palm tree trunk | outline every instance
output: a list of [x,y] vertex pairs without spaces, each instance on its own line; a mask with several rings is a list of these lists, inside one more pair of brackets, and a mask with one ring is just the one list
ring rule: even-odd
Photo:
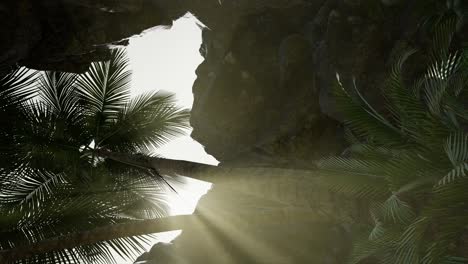
[[129,165],[142,168],[153,169],[164,175],[179,175],[210,182],[216,184],[221,184],[231,180],[239,180],[240,173],[245,177],[261,179],[263,180],[281,177],[286,177],[293,181],[302,180],[309,178],[316,178],[317,174],[315,170],[302,170],[286,168],[264,167],[229,167],[217,166],[181,160],[177,160],[124,153],[118,153],[100,149],[102,150],[97,150],[96,154],[104,158],[106,158]]
[[225,187],[238,192],[255,196],[259,198],[291,205],[296,206],[303,206],[310,203],[310,193],[317,189],[318,172],[314,170],[301,170],[281,168],[265,167],[251,167],[239,168],[216,166],[181,160],[176,160],[123,153],[117,153],[105,150],[98,150],[97,154],[102,157],[133,166],[150,169],[155,169],[162,175],[179,175],[210,182],[216,185]]
[[184,215],[180,216],[172,216],[158,219],[137,221],[121,224],[103,226],[91,230],[69,234],[41,241],[30,245],[26,245],[0,251],[0,263],[13,263],[18,260],[29,258],[39,254],[43,254],[49,252],[75,248],[76,247],[119,238],[142,235],[176,230],[183,229],[194,224],[196,216],[190,215]]
[[176,160],[154,157],[124,153],[117,153],[101,149],[96,151],[96,154],[104,158],[107,158],[128,165],[137,167],[157,170],[161,175],[181,175],[201,180],[211,181],[209,180],[216,180],[211,177],[213,173],[218,174],[225,172],[227,170],[220,167],[199,163],[181,160]]

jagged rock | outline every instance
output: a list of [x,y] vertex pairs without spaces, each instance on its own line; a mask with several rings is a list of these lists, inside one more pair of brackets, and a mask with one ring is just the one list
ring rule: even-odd
[[[217,157],[226,164],[287,164],[291,161],[317,157],[319,152],[331,153],[340,148],[331,146],[328,151],[320,147],[320,142],[340,142],[338,133],[340,125],[320,114],[319,103],[319,91],[314,82],[313,55],[315,46],[301,28],[304,24],[314,19],[320,3],[302,1],[301,3],[291,4],[286,8],[266,7],[257,13],[245,15],[238,23],[230,37],[225,34],[207,30],[203,34],[203,50],[207,50],[204,61],[197,70],[197,79],[193,87],[195,102],[193,106],[191,123],[194,128],[192,136],[206,146],[207,151]],[[294,141],[288,140],[294,136],[298,137]],[[244,77],[247,71],[249,78]],[[303,144],[309,140],[309,145]],[[324,131],[330,132],[325,136]]]
[[[434,0],[407,1],[391,7],[374,0],[255,0],[220,1],[216,0],[150,0],[88,1],[66,0],[35,1],[31,0],[10,0],[0,4],[1,22],[0,31],[5,38],[0,45],[0,66],[7,69],[18,64],[37,69],[82,72],[86,70],[90,62],[108,58],[108,44],[125,44],[123,40],[148,28],[158,25],[170,25],[173,20],[188,11],[192,12],[208,27],[203,32],[203,43],[199,51],[206,58],[197,70],[197,79],[193,86],[194,100],[191,122],[194,128],[192,136],[203,144],[208,152],[225,164],[244,164],[294,166],[307,166],[316,157],[339,152],[343,148],[340,123],[342,119],[330,95],[337,71],[346,86],[351,87],[353,76],[366,96],[379,105],[379,87],[389,69],[390,62],[401,42],[409,43],[409,47],[423,47],[425,42],[419,21],[447,7],[459,16],[459,33],[466,27],[466,8],[464,1],[452,0],[447,4]],[[462,39],[467,37],[460,33]]]
[[90,62],[108,59],[109,55],[107,45],[117,42],[157,25],[170,25],[174,19],[184,14],[185,9],[179,9],[180,5],[174,1],[172,5],[168,5],[166,1],[146,0],[95,1],[61,0],[36,1],[31,0],[9,0],[0,4],[1,23],[0,30],[4,40],[0,46],[0,65],[4,67],[13,67],[17,64],[40,70],[58,70],[72,72],[83,72],[88,69]]
[[[193,87],[195,100],[192,110],[191,124],[194,128],[192,136],[206,147],[207,152],[213,155],[225,165],[260,165],[301,166],[320,156],[337,153],[343,148],[340,124],[342,116],[337,110],[331,93],[335,83],[335,77],[338,72],[345,86],[352,87],[354,77],[361,90],[378,109],[381,105],[380,89],[388,72],[401,42],[409,43],[408,47],[422,48],[426,40],[420,36],[423,29],[417,27],[422,19],[444,9],[445,4],[438,1],[417,1],[401,3],[390,8],[377,1],[369,0],[364,1],[334,0],[314,1],[296,1],[279,9],[272,5],[260,7],[263,1],[251,1],[251,12],[234,12],[238,17],[224,10],[249,10],[227,4],[219,9],[219,16],[228,17],[229,25],[214,23],[211,17],[207,20],[209,25],[216,25],[215,29],[204,31],[202,49],[205,60],[197,70],[197,79]],[[249,73],[249,78],[245,78],[245,72]],[[246,5],[242,0],[239,6]]]

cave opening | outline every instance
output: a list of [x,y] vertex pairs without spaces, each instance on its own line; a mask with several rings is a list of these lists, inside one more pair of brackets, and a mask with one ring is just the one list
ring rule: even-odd
[[[141,34],[130,39],[127,49],[130,60],[130,65],[133,71],[132,80],[132,89],[135,94],[155,90],[167,91],[175,94],[177,104],[185,108],[191,108],[193,103],[192,84],[196,78],[195,71],[199,64],[203,61],[203,57],[199,54],[199,48],[202,42],[201,35],[202,25],[193,14],[188,13],[174,22],[172,28],[156,27],[146,30]],[[190,138],[189,134],[192,130],[188,130],[186,136],[178,138],[170,142],[154,152],[167,158],[179,159],[199,162],[208,164],[217,165],[218,161],[212,156],[207,154],[199,143]]]
[[[184,108],[191,109],[193,102],[192,85],[196,78],[195,70],[203,60],[199,50],[202,41],[201,32],[204,26],[192,13],[188,13],[173,22],[172,27],[158,26],[148,29],[140,34],[129,39],[129,44],[126,48],[132,72],[132,95],[134,96],[141,93],[155,91],[169,92],[175,94],[176,104]],[[166,158],[191,161],[206,164],[215,165],[219,163],[214,157],[206,153],[202,145],[190,137],[191,129],[187,129],[186,135],[175,138],[158,149],[154,149],[152,154]],[[171,211],[171,215],[184,215],[193,213],[200,198],[211,188],[211,184],[185,177],[181,177],[176,180],[182,183],[177,185],[177,192],[167,196]],[[152,242],[148,246],[158,243],[169,243],[183,232],[179,230],[155,234]]]

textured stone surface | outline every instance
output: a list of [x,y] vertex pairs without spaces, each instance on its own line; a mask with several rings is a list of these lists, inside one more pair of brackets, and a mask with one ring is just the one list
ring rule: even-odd
[[[206,58],[197,70],[198,78],[193,87],[195,101],[193,106],[191,123],[194,128],[192,137],[204,144],[208,152],[212,154],[226,164],[259,165],[266,165],[274,163],[286,166],[293,161],[309,159],[327,151],[321,143],[339,142],[337,134],[338,124],[320,113],[319,104],[319,90],[316,85],[313,64],[314,43],[308,40],[302,29],[303,25],[314,18],[321,1],[295,1],[285,7],[267,6],[238,14],[237,22],[229,28],[205,29],[203,37],[202,53]],[[336,151],[336,147],[328,145],[329,150]],[[225,6],[221,10],[230,8]]]
[[[379,91],[394,60],[402,51],[411,48],[423,49],[428,47],[427,28],[421,21],[446,11],[446,4],[440,1],[401,1],[345,0],[311,0],[307,1],[292,1],[288,4],[268,5],[263,1],[225,1],[217,8],[218,19],[195,12],[203,22],[214,28],[204,30],[201,51],[206,60],[197,69],[197,77],[193,87],[195,99],[192,111],[191,123],[194,128],[192,136],[206,147],[207,152],[213,155],[225,165],[247,166],[252,165],[306,167],[317,157],[340,152],[343,148],[342,131],[339,123],[342,119],[330,94],[335,83],[335,77],[338,72],[346,87],[352,87],[352,78],[356,79],[357,86],[377,108],[382,105]],[[417,72],[422,58],[416,58],[409,71]],[[460,22],[465,13],[457,10]],[[459,36],[464,36],[463,31],[459,31]]]
[[170,25],[173,19],[183,15],[185,11],[179,10],[176,1],[170,6],[163,1],[143,0],[121,0],[117,1],[107,0],[96,1],[84,0],[49,0],[45,1],[23,0],[9,0],[0,2],[0,13],[2,41],[0,45],[0,65],[4,68],[13,67],[17,64],[36,69],[47,70],[57,70],[73,72],[82,72],[87,71],[90,61],[105,60],[109,55],[107,45],[117,42],[157,25]]
[[170,25],[173,20],[190,10],[208,27],[203,32],[203,43],[200,50],[205,60],[196,71],[198,77],[193,86],[194,100],[191,122],[194,129],[192,136],[204,145],[208,152],[227,165],[253,165],[307,167],[313,158],[339,152],[343,148],[340,123],[341,118],[330,95],[336,72],[340,73],[345,84],[350,87],[354,76],[359,87],[373,101],[379,103],[378,91],[394,57],[408,47],[423,48],[428,41],[422,20],[449,9],[458,17],[459,37],[466,40],[467,8],[464,1],[454,0],[447,1],[429,0],[408,1],[376,0],[134,0],[102,0],[98,1],[58,0],[39,1],[27,0],[8,0],[0,3],[0,33],[4,36],[0,45],[0,69],[6,70],[19,64],[38,69],[84,72],[90,62],[107,58],[109,45],[126,45],[125,39],[153,26]]

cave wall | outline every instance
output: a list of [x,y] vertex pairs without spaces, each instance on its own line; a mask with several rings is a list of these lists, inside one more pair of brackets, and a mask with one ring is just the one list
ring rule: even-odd
[[108,59],[110,55],[109,51],[110,45],[124,45],[128,43],[127,38],[155,26],[164,25],[171,26],[172,20],[181,16],[186,12],[177,1],[135,0],[54,0],[41,1],[31,0],[7,0],[0,3],[0,31],[2,38],[0,45],[0,71],[7,71],[18,66],[25,66],[33,69],[44,70],[53,70],[82,73],[86,71],[92,61],[99,61]]
[[[307,159],[316,158],[320,153],[336,151],[339,147],[334,142],[339,142],[339,124],[319,112],[319,89],[315,81],[313,69],[313,59],[314,47],[304,32],[304,25],[314,20],[315,14],[320,7],[321,1],[304,2],[300,1],[293,1],[287,4],[254,9],[249,12],[238,12],[239,16],[227,28],[207,29],[203,30],[203,41],[201,52],[205,59],[196,72],[198,77],[193,86],[194,100],[191,123],[194,128],[192,136],[206,147],[207,152],[213,155],[225,164],[240,166],[280,164],[285,167],[294,159],[296,167],[300,161],[305,167]],[[228,12],[233,7],[222,4],[221,10]],[[308,148],[304,142],[314,142],[314,148]],[[314,125],[318,123],[322,124],[320,128]],[[326,140],[329,146],[323,146]]]
[[[466,38],[467,3],[459,0],[423,0],[411,1],[389,0],[120,0],[51,0],[45,1],[23,0],[9,0],[0,2],[0,32],[3,36],[0,45],[0,74],[20,65],[35,69],[85,72],[91,62],[107,59],[112,45],[126,45],[129,37],[154,26],[171,25],[173,21],[188,11],[196,15],[207,27],[203,31],[203,43],[199,50],[206,60],[196,70],[197,78],[193,86],[194,102],[191,121],[193,128],[192,137],[204,145],[208,153],[213,155],[225,165],[238,166],[274,166],[309,167],[312,160],[325,155],[339,153],[344,145],[341,117],[330,94],[338,72],[346,86],[351,86],[351,78],[356,78],[359,87],[371,101],[379,105],[379,89],[396,55],[406,49],[424,47],[428,41],[422,21],[432,16],[451,10],[459,17],[459,35]],[[417,63],[413,63],[413,71],[418,71]]]
[[[224,1],[217,9],[215,16],[207,16],[200,12],[194,11],[209,28],[204,30],[201,54],[206,58],[196,71],[198,77],[193,86],[195,100],[192,111],[191,125],[195,128],[191,136],[204,145],[206,150],[225,165],[236,166],[275,166],[308,167],[315,158],[342,152],[344,144],[340,113],[336,109],[331,93],[338,73],[346,87],[351,87],[353,77],[358,87],[377,108],[383,102],[379,92],[397,56],[410,48],[425,49],[430,41],[428,37],[429,23],[424,23],[441,14],[455,11],[459,19],[458,35],[466,39],[467,32],[466,21],[467,8],[463,1],[455,1],[452,6],[444,1],[432,0],[407,1],[389,0],[305,0],[301,1],[278,1],[274,4],[264,4],[270,1]],[[410,62],[409,72],[418,72],[425,59],[416,55]]]

